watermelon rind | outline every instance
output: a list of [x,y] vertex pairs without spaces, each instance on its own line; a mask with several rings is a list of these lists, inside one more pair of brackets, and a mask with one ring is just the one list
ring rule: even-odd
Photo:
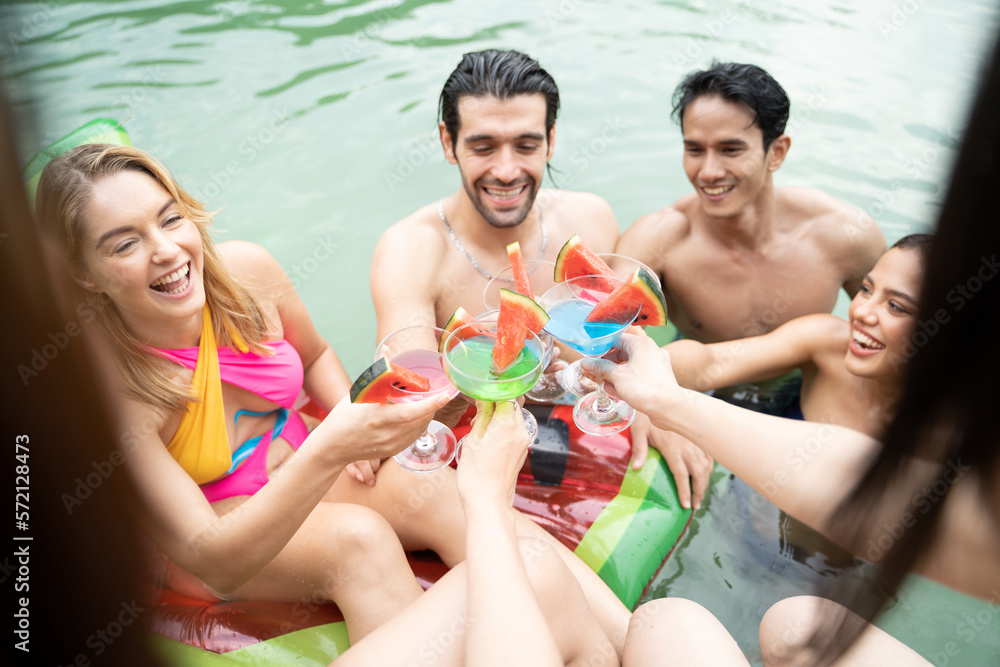
[[393,395],[402,392],[416,392],[429,390],[430,384],[427,378],[391,362],[383,357],[376,361],[358,376],[350,388],[351,403],[383,403]]
[[667,311],[664,294],[656,277],[645,268],[640,266],[636,273],[640,280],[636,286],[647,297],[634,324],[644,326],[666,326],[668,322]]
[[532,290],[528,273],[518,241],[507,245],[506,248],[517,292],[531,299],[535,299]]
[[[444,354],[450,351],[460,340],[452,335],[456,330],[464,326],[477,323],[476,319],[461,306],[458,306],[445,325],[444,331],[439,340],[438,352]],[[467,333],[463,333],[462,339],[478,335],[483,335],[489,333],[489,330],[483,326],[468,328]]]
[[583,276],[615,276],[613,269],[593,251],[584,245],[578,235],[573,235],[562,247],[556,259],[553,278],[555,282],[562,282],[566,280]]
[[606,322],[624,324],[631,318],[638,304],[639,310],[632,323],[643,326],[663,326],[667,323],[665,298],[654,276],[643,267],[638,267],[629,280],[624,283],[595,306],[585,320],[589,322]]

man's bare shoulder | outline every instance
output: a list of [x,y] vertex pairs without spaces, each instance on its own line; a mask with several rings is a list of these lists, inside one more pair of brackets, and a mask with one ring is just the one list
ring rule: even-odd
[[439,256],[445,252],[447,246],[443,230],[443,225],[437,211],[437,202],[421,208],[390,226],[381,236],[376,247],[375,256],[411,256],[416,251],[432,257]]
[[804,186],[788,186],[777,189],[781,209],[787,214],[790,222],[797,223],[808,221],[819,223],[820,229],[825,230],[830,228],[839,229],[846,223],[854,222],[867,217],[862,211],[839,199],[816,188]]
[[694,221],[689,213],[691,201],[695,195],[690,195],[681,198],[672,204],[659,210],[640,217],[627,228],[623,235],[622,242],[634,247],[640,244],[649,243],[666,247],[672,247],[692,234]]
[[537,201],[543,212],[544,219],[550,228],[550,232],[560,243],[574,234],[579,235],[589,247],[598,252],[610,252],[614,247],[619,235],[619,228],[613,212],[607,201],[598,195],[590,193],[551,189],[543,189],[538,194]]
[[822,242],[824,246],[836,251],[860,254],[866,261],[873,255],[877,256],[884,248],[884,237],[873,219],[861,210],[816,188],[800,186],[778,188],[782,211],[786,213],[785,219],[789,224],[799,226],[807,222],[809,234]]

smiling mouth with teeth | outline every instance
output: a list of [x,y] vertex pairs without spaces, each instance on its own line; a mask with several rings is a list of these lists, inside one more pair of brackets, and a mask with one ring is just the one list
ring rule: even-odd
[[158,279],[149,285],[151,289],[167,294],[179,294],[187,288],[189,283],[190,261],[173,273],[171,273]]
[[723,194],[733,189],[735,186],[729,185],[730,186],[712,187],[703,187],[702,190],[707,194],[711,196],[715,196]]
[[523,191],[527,185],[523,185],[515,190],[498,190],[487,187],[483,189],[493,198],[498,200],[505,201],[516,199]]
[[853,328],[852,333],[852,338],[857,345],[863,349],[868,350],[880,350],[885,349],[886,346],[880,342]]

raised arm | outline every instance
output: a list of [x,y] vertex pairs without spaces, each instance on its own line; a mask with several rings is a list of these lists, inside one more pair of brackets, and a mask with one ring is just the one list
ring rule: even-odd
[[245,502],[223,516],[218,517],[197,485],[170,455],[158,433],[164,427],[164,417],[150,406],[126,400],[121,411],[124,424],[122,443],[127,466],[144,501],[142,511],[148,520],[142,523],[153,539],[172,560],[219,592],[226,593],[237,589],[277,555],[328,490],[347,463],[369,455],[392,456],[421,434],[442,401],[431,399],[404,405],[356,405],[343,400],[306,439],[296,453],[282,467],[282,471]]
[[395,225],[386,231],[378,242],[372,260],[370,279],[371,292],[377,320],[377,340],[381,341],[390,333],[406,326],[421,325],[437,326],[435,307],[436,278],[444,253],[441,237],[418,223],[411,217]]
[[678,340],[663,347],[670,355],[671,365],[679,386],[702,392],[735,384],[760,381],[772,378],[814,361],[819,351],[845,345],[848,324],[833,315],[819,314],[795,318],[767,334],[714,344],[703,344],[693,340]]
[[[605,379],[623,399],[649,416],[657,427],[672,430],[689,439],[779,507],[817,530],[829,534],[833,512],[851,489],[880,445],[863,434],[822,424],[783,419],[742,409],[693,391],[683,389],[674,382],[669,355],[658,349],[652,340],[625,334],[619,344],[619,359],[629,361],[619,366],[608,360],[584,360],[584,367]],[[848,538],[840,534],[838,542]]]
[[[479,402],[476,422],[466,442],[458,477],[459,491],[466,517],[467,538],[468,613],[471,620],[466,651],[466,665],[562,665],[563,661],[547,620],[531,586],[516,536],[514,515],[510,511],[516,477],[527,452],[528,438],[511,402],[496,404]],[[498,636],[496,628],[503,628],[503,637]]]

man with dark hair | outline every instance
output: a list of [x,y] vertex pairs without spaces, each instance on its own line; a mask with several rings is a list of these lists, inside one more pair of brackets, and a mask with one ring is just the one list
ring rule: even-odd
[[[447,161],[458,166],[462,185],[452,194],[425,206],[387,229],[376,246],[371,269],[371,290],[377,318],[379,340],[399,328],[416,325],[443,326],[459,305],[475,315],[483,311],[483,295],[487,282],[510,264],[505,246],[517,240],[528,263],[538,258],[553,262],[562,244],[575,233],[595,252],[612,252],[620,231],[608,203],[594,194],[540,189],[544,171],[554,152],[555,122],[559,105],[558,88],[550,75],[529,57],[516,51],[487,51],[466,54],[446,83],[440,97],[439,139]],[[629,612],[599,578],[581,561],[560,545],[558,550],[579,580],[594,613],[620,653]],[[372,470],[378,461],[357,464],[357,472],[367,481],[373,481]]]
[[520,52],[490,50],[466,54],[445,84],[439,99],[441,145],[447,161],[458,166],[462,184],[457,191],[416,211],[385,231],[376,248],[371,269],[371,287],[377,318],[379,339],[401,327],[419,324],[443,326],[459,305],[475,315],[482,311],[483,293],[488,280],[508,266],[506,245],[517,240],[528,263],[538,258],[553,262],[563,242],[576,233],[596,252],[611,252],[620,232],[609,205],[597,195],[541,189],[544,171],[553,155],[560,96],[555,81],[537,62]]
[[[683,131],[685,173],[696,190],[669,206],[635,221],[620,238],[616,251],[646,262],[660,275],[671,319],[682,335],[708,344],[766,333],[797,316],[832,311],[842,287],[851,298],[885,247],[884,236],[869,216],[818,190],[805,187],[775,187],[772,179],[788,153],[791,141],[784,132],[790,105],[785,91],[766,71],[753,65],[714,62],[708,70],[691,72],[675,90],[673,112]],[[747,403],[772,403],[767,393],[752,389]],[[645,458],[644,437],[632,429],[637,458]],[[671,440],[675,435],[653,432],[652,440]]]

